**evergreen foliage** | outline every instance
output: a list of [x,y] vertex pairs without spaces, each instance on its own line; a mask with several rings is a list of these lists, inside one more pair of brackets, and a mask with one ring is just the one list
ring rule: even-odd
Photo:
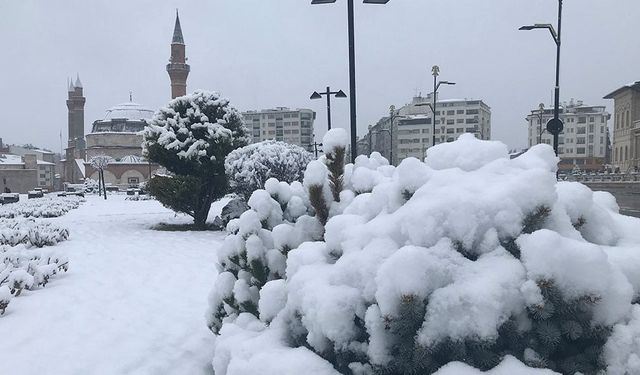
[[229,178],[231,190],[248,200],[253,191],[264,188],[266,181],[270,178],[275,178],[279,181],[290,183],[297,181],[302,182],[306,165],[313,159],[313,155],[300,146],[274,140],[268,140],[241,147],[231,152],[227,157],[225,163],[226,174]]
[[[374,230],[384,231],[384,221],[366,218],[377,225],[366,228],[358,223],[357,213],[368,212],[363,206],[376,202],[369,197],[388,189],[383,196],[389,200],[380,215],[407,214],[402,205],[426,198],[423,190],[409,178],[407,183],[389,183],[363,196],[343,194],[353,187],[353,169],[344,166],[344,148],[333,147],[320,164],[309,164],[304,194],[287,198],[290,192],[266,188],[271,194],[264,200],[264,191],[256,190],[249,203],[252,208],[226,227],[230,232],[219,255],[220,273],[210,300],[209,328],[218,335],[225,321],[233,325],[242,313],[254,315],[255,321],[242,319],[233,329],[249,321],[261,327],[250,334],[259,335],[273,327],[280,340],[290,347],[307,349],[328,362],[341,374],[366,375],[432,374],[448,363],[458,361],[484,371],[494,368],[508,355],[532,367],[550,369],[563,374],[599,375],[608,368],[602,351],[614,327],[599,322],[597,313],[607,301],[598,293],[577,292],[568,286],[561,273],[550,271],[546,259],[531,259],[533,250],[525,241],[553,231],[551,201],[543,200],[537,205],[528,204],[518,214],[519,221],[502,220],[508,230],[480,229],[486,234],[469,241],[462,232],[441,230],[438,245],[415,246],[422,238],[406,240],[403,227],[394,232],[398,238],[385,238],[371,248],[347,241],[343,232],[353,228],[361,234],[360,242]],[[387,255],[385,266],[374,270],[348,268],[354,264],[370,267],[397,239],[413,243],[394,250],[393,255]],[[448,312],[458,313],[468,307],[470,324],[459,330],[466,323],[456,320],[443,329],[429,325],[447,325]],[[286,216],[296,199],[304,202],[307,212],[292,219]],[[420,281],[408,280],[403,268],[393,271],[395,265],[401,265]],[[536,276],[537,266],[551,273],[553,277]],[[353,262],[357,257],[372,257],[370,264]],[[491,273],[496,264],[495,272],[514,273],[502,279]],[[397,276],[398,282],[387,283],[390,290],[380,288],[388,279]],[[329,317],[340,322],[319,328]],[[444,227],[435,222],[427,225],[437,231]],[[435,263],[423,280],[420,272]],[[574,227],[578,230],[587,220],[582,217]],[[317,231],[308,224],[313,221],[322,227]],[[348,214],[341,211],[352,199]],[[469,278],[478,282],[479,287],[469,284]],[[365,187],[372,179],[359,182]],[[420,292],[404,292],[415,287]],[[492,263],[496,258],[505,263]]]
[[[226,192],[228,183],[224,168],[225,157],[233,150],[248,143],[247,131],[239,112],[229,104],[228,100],[221,98],[218,94],[204,91],[197,91],[192,94],[174,99],[156,113],[144,132],[144,154],[150,160],[161,165],[174,175],[175,179],[160,178],[148,186],[149,193],[154,196],[164,205],[176,211],[185,213],[193,217],[195,226],[203,229],[212,202],[222,197]],[[161,182],[169,182],[171,186],[163,188]],[[193,198],[189,199],[185,196],[189,190]]]

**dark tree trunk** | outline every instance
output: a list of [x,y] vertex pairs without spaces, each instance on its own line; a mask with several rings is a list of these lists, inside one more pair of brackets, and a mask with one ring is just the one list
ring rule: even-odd
[[107,199],[106,186],[104,175],[104,173],[103,169],[100,169],[100,174],[103,186],[104,199],[106,200]]

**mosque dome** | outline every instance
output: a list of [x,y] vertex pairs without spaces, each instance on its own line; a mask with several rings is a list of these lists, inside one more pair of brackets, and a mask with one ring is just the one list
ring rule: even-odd
[[131,102],[127,102],[115,106],[111,108],[106,111],[106,115],[103,121],[110,121],[114,119],[123,119],[136,121],[137,120],[147,120],[152,118],[154,111],[144,107],[140,104],[135,103]]

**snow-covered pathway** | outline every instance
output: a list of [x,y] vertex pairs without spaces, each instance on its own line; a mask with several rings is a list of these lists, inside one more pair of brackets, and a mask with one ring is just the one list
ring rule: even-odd
[[207,328],[204,317],[208,294],[215,275],[214,264],[215,252],[224,234],[216,232],[163,232],[148,229],[151,225],[161,222],[188,222],[188,217],[178,217],[155,201],[125,201],[123,196],[114,196],[106,201],[91,196],[80,208],[52,221],[70,228],[70,240],[57,245],[56,250],[65,251],[70,260],[69,273],[57,277],[43,289],[32,291],[12,300],[5,316],[0,318],[0,374],[22,375],[63,374],[211,374],[213,335]]

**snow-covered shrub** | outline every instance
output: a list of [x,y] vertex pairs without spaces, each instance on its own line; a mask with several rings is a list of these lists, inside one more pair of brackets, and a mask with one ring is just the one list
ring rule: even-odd
[[11,204],[0,206],[0,218],[12,218],[20,216],[38,218],[49,218],[62,216],[71,210],[77,208],[85,199],[75,196],[60,197],[49,195],[42,198],[26,200]]
[[[148,185],[149,193],[157,198],[164,205],[174,210],[192,216],[197,227],[203,228],[212,202],[226,194],[228,183],[224,168],[225,157],[233,150],[248,144],[247,130],[238,111],[216,93],[198,90],[191,94],[176,98],[170,101],[166,108],[160,108],[144,131],[143,153],[152,161],[156,162],[172,173],[171,180],[166,175],[153,178]],[[171,188],[164,188],[163,184],[171,184]],[[174,198],[183,193],[178,199]],[[192,200],[186,199],[190,195]]]
[[[634,373],[640,364],[636,340],[640,338],[635,300],[640,300],[640,220],[619,215],[613,197],[606,193],[592,193],[582,185],[555,181],[557,159],[549,146],[537,145],[516,159],[509,159],[506,146],[464,134],[458,141],[429,148],[425,163],[409,158],[394,169],[378,155],[361,156],[340,175],[330,157],[309,163],[303,187],[270,180],[266,190],[257,190],[248,202],[251,208],[226,227],[230,233],[219,252],[219,274],[210,296],[209,326],[218,336],[213,364],[217,375],[253,373],[270,374],[288,373],[290,363],[313,362],[312,374],[410,374],[445,373],[479,373],[468,366],[482,370],[506,368],[549,375],[547,368],[564,374]],[[286,216],[298,203],[307,209],[299,216]],[[330,134],[325,146],[341,134]],[[272,356],[288,361],[271,361]]]
[[4,285],[3,285],[1,286],[0,287],[0,316],[4,314],[13,296],[8,286]]
[[264,188],[265,182],[270,178],[274,178],[281,182],[290,183],[294,181],[301,182],[307,165],[313,159],[313,155],[300,146],[273,140],[261,141],[232,151],[227,157],[225,163],[225,169],[229,179],[231,191],[241,195],[248,200],[253,191]]
[[67,257],[54,250],[31,247],[23,244],[19,244],[15,246],[0,245],[0,315],[2,315],[12,297],[16,297],[20,296],[23,290],[32,290],[44,286],[49,282],[51,278],[60,273],[68,271],[68,261]]
[[24,244],[30,246],[38,247],[51,246],[57,243],[68,239],[69,233],[67,229],[47,222],[36,221],[32,219],[16,218],[14,219],[0,219],[0,245],[4,245],[15,246],[19,244]]

